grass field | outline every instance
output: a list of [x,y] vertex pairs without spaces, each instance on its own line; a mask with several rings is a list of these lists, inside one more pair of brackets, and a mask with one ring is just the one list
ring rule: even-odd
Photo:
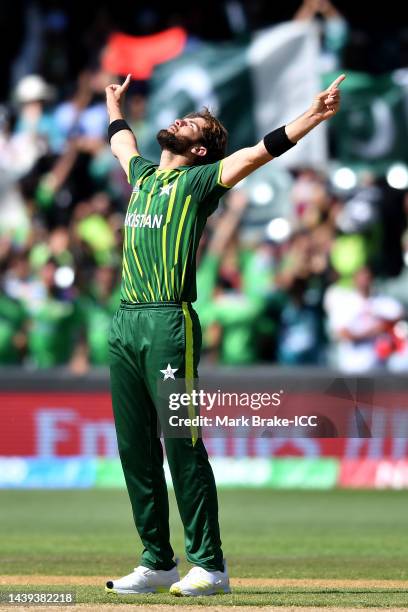
[[[141,546],[135,533],[126,492],[118,490],[52,491],[9,491],[0,491],[0,560],[2,589],[21,589],[21,585],[60,585],[67,588],[68,580],[76,592],[78,602],[92,604],[92,609],[101,609],[104,603],[200,605],[302,606],[382,607],[408,607],[408,574],[408,491],[334,491],[322,492],[255,490],[223,490],[219,491],[223,544],[231,575],[235,579],[233,595],[179,600],[166,595],[121,598],[103,593],[104,580],[126,574],[137,564]],[[183,559],[182,531],[174,501],[171,496],[172,543],[177,555]],[[188,567],[182,559],[181,572]]]

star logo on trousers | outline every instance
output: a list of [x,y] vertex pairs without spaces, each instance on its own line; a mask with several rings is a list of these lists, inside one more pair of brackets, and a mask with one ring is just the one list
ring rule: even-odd
[[169,196],[170,194],[170,190],[171,190],[173,186],[173,182],[172,184],[168,184],[161,187],[161,190],[159,195],[165,195]]
[[164,381],[170,378],[174,380],[175,380],[175,378],[174,373],[178,371],[178,368],[172,368],[170,364],[168,364],[166,369],[159,371],[164,375],[163,379]]

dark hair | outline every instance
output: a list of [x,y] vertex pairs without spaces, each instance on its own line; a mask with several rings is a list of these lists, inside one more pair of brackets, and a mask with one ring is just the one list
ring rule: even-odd
[[201,141],[207,150],[206,157],[197,159],[197,163],[212,163],[222,159],[225,155],[226,147],[227,145],[228,133],[226,129],[222,124],[211,112],[207,107],[203,107],[202,111],[189,113],[186,117],[193,118],[201,118],[205,120],[206,124],[202,129],[203,137]]

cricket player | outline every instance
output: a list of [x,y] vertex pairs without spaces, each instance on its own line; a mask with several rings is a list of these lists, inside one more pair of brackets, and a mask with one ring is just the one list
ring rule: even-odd
[[120,307],[114,316],[109,338],[112,402],[120,456],[137,530],[144,546],[140,565],[125,577],[107,582],[106,590],[122,594],[134,594],[169,591],[177,596],[199,596],[230,592],[229,579],[221,548],[216,487],[212,471],[202,439],[192,432],[191,437],[166,437],[164,441],[179,511],[184,527],[186,555],[193,568],[180,580],[170,542],[168,498],[163,467],[163,448],[158,434],[157,383],[159,379],[181,378],[188,382],[197,377],[201,340],[200,324],[192,305],[196,298],[196,252],[207,218],[217,207],[219,199],[234,185],[261,166],[288,150],[317,125],[335,115],[340,103],[339,85],[346,76],[341,74],[325,91],[318,94],[308,110],[293,122],[272,131],[254,146],[241,149],[226,157],[227,130],[207,109],[191,113],[157,133],[162,155],[158,165],[142,157],[135,136],[122,116],[121,103],[130,82],[129,74],[123,84],[111,84],[106,88],[107,108],[110,120],[109,135],[112,150],[126,173],[132,190],[124,225],[123,266]]

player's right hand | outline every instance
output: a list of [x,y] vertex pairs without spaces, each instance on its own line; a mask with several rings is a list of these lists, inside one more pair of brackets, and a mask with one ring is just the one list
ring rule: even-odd
[[127,90],[129,86],[131,79],[131,74],[128,74],[123,84],[112,84],[108,85],[105,89],[106,96],[107,98],[107,102],[112,101],[119,102]]

